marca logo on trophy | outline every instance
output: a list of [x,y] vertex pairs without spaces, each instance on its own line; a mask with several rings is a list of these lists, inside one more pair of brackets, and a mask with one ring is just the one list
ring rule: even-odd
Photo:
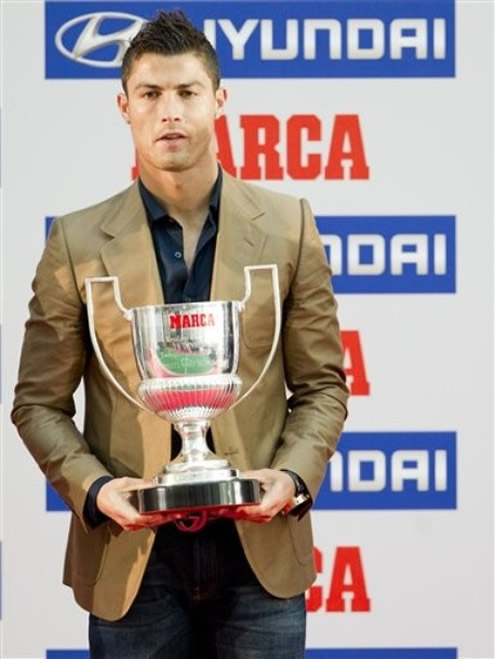
[[[139,407],[156,414],[174,425],[182,439],[182,451],[153,481],[152,486],[135,491],[136,503],[141,513],[182,511],[186,519],[175,522],[183,530],[198,530],[221,508],[229,507],[233,516],[237,507],[259,503],[261,495],[259,482],[255,479],[242,478],[226,459],[217,457],[207,446],[206,436],[211,420],[244,400],[258,384],[271,364],[277,346],[281,323],[278,272],[275,265],[245,266],[245,295],[242,301],[219,301],[148,306],[126,309],[122,304],[118,279],[114,277],[86,278],[87,309],[90,335],[94,350],[103,371],[112,384],[130,401]],[[251,273],[267,269],[271,274],[275,315],[272,343],[266,362],[254,383],[240,396],[242,382],[238,375],[241,315],[251,295]],[[140,401],[120,385],[104,360],[96,334],[93,286],[112,285],[115,302],[125,319],[131,323],[134,351],[141,380],[138,390]]]

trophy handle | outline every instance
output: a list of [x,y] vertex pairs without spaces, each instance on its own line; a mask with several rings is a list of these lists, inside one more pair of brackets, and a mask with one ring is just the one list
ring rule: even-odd
[[87,308],[89,332],[92,345],[99,364],[103,372],[107,378],[126,399],[138,407],[146,411],[150,411],[146,406],[141,403],[125,390],[112,373],[105,361],[96,335],[94,319],[94,305],[93,300],[92,285],[103,283],[107,284],[111,283],[113,287],[114,297],[117,306],[126,320],[130,322],[132,318],[132,312],[123,305],[121,298],[118,278],[115,276],[108,276],[106,277],[94,277],[85,279],[85,286],[87,302]]
[[248,266],[244,267],[245,287],[245,296],[239,304],[241,313],[244,309],[246,303],[250,297],[252,289],[251,284],[251,272],[259,270],[268,270],[271,272],[275,318],[271,349],[263,368],[256,380],[248,389],[229,409],[232,409],[247,397],[255,388],[264,376],[270,366],[276,351],[277,347],[281,324],[280,293],[279,286],[278,269],[276,264],[266,264],[268,265]]

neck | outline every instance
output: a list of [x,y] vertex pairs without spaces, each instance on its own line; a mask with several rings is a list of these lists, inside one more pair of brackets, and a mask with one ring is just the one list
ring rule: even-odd
[[176,218],[192,218],[208,206],[211,192],[218,175],[218,166],[215,159],[209,167],[193,168],[183,171],[176,172],[155,170],[150,172],[145,163],[139,162],[140,178],[146,187],[167,210],[169,214]]

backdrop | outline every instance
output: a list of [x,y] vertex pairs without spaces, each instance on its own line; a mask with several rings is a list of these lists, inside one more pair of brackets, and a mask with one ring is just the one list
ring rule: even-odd
[[226,169],[243,179],[310,199],[334,274],[351,393],[350,418],[313,512],[319,579],[308,592],[308,659],[493,658],[493,56],[493,2],[468,0],[362,0],[218,2],[96,2],[6,0],[2,2],[2,611],[2,658],[82,659],[87,656],[86,617],[60,582],[69,515],[18,439],[9,418],[31,282],[51,218],[106,198],[128,185],[135,174],[132,140],[117,112],[118,66],[127,39],[159,8],[182,7],[218,48],[229,99],[226,117],[218,124],[219,158]]

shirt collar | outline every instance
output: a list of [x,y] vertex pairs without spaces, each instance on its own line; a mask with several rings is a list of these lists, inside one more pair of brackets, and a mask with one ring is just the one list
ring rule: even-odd
[[[138,181],[139,191],[149,219],[152,222],[166,218],[173,219],[166,210],[146,187],[140,179]],[[218,175],[212,190],[209,203],[210,214],[216,224],[218,224],[220,197],[222,185],[222,180],[223,176],[221,167],[218,167]]]

